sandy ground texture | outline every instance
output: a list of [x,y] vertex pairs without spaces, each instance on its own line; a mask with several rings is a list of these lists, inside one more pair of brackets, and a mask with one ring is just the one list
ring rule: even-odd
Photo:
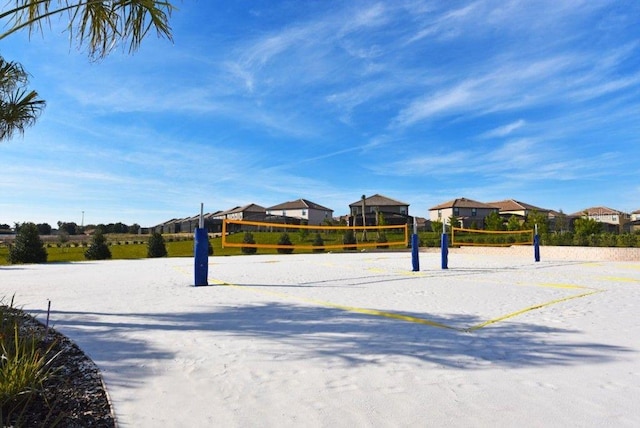
[[120,427],[299,427],[413,427],[417,426],[640,427],[640,262],[576,263],[459,255],[450,258],[448,270],[440,270],[440,254],[420,254],[421,272],[412,272],[410,253],[330,254],[226,257],[211,257],[209,263],[209,287],[193,287],[193,258],[174,258],[0,267],[0,297],[15,297],[16,304],[43,321],[51,300],[51,325],[77,343],[101,368]]

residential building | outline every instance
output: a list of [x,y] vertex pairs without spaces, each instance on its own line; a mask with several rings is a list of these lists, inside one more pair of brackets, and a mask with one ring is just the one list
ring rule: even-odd
[[378,194],[369,197],[365,197],[363,202],[363,198],[349,205],[350,210],[349,225],[363,225],[362,213],[364,208],[366,225],[378,225],[378,212],[382,214],[387,225],[404,224],[412,224],[413,218],[409,216],[409,204]]
[[603,223],[603,232],[619,233],[628,229],[628,224],[630,221],[630,215],[621,211],[602,206],[594,206],[596,207],[591,207],[572,214],[572,216],[578,217],[586,217],[597,221]]
[[490,213],[499,211],[499,207],[481,202],[462,197],[440,204],[429,209],[429,220],[434,221],[449,223],[450,217],[455,216],[459,221],[459,227],[470,228],[474,225],[481,230],[484,226],[484,220]]
[[259,221],[264,221],[266,214],[266,209],[259,205],[253,203],[242,206],[237,206],[228,210],[217,212],[213,218],[221,220],[227,219],[236,220]]
[[331,220],[333,217],[333,210],[305,199],[299,199],[286,202],[266,208],[266,216],[287,217],[301,220],[309,225],[320,225],[327,219]]

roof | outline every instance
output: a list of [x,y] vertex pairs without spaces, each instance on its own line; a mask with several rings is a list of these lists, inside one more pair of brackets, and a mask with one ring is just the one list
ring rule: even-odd
[[592,207],[584,209],[572,214],[572,216],[578,216],[578,217],[582,216],[586,213],[589,216],[601,215],[624,214],[623,212],[606,207],[602,206],[595,206],[597,207]]
[[225,215],[237,213],[250,211],[251,212],[264,212],[266,211],[264,207],[252,203],[244,206],[237,206],[226,211],[216,213],[218,214],[216,215]]
[[305,199],[300,199],[286,202],[267,208],[267,210],[284,210],[305,209],[309,209],[334,212],[333,210]]
[[428,210],[434,210],[450,208],[472,208],[495,209],[499,208],[496,206],[480,202],[466,198],[459,198],[452,200],[433,207]]
[[[409,204],[378,194],[375,194],[369,197],[365,197],[365,205],[370,206],[409,206]],[[362,203],[362,199],[357,201],[350,204],[349,207],[360,206]]]
[[487,204],[497,207],[501,211],[518,211],[522,210],[544,212],[549,212],[550,210],[538,207],[522,202],[512,199],[500,201],[494,202],[490,202]]

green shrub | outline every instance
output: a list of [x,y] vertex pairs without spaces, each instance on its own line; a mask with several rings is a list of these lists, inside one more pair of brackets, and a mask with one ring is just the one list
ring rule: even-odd
[[[250,244],[254,244],[256,243],[252,233],[248,232],[245,232],[244,235],[243,239],[243,243]],[[257,248],[253,247],[241,247],[241,249],[242,253],[247,254],[254,254],[257,252]]]
[[160,233],[154,232],[148,240],[147,257],[152,258],[166,257],[168,255],[166,247],[164,238]]
[[9,263],[13,264],[20,263],[45,263],[47,260],[47,252],[39,235],[37,227],[34,223],[23,223],[20,228],[17,234],[14,242],[10,249],[8,259]]
[[106,239],[102,233],[98,228],[92,238],[92,242],[88,249],[84,253],[86,260],[100,260],[111,259],[112,256],[107,244]]
[[[385,233],[380,233],[376,241],[379,244],[383,244],[388,242],[387,237]],[[376,247],[380,249],[390,248],[389,247],[388,245],[387,245],[377,245]]]
[[19,328],[21,324],[17,314],[17,310],[11,307],[0,306],[0,351],[2,355],[0,362],[0,426],[20,426],[19,420],[22,411],[29,403],[33,396],[41,393],[43,389],[43,383],[52,375],[51,364],[57,355],[51,355],[55,342],[46,347],[42,347],[42,338],[37,336],[26,329]]
[[[355,244],[357,243],[355,234],[352,229],[348,229],[343,236],[343,244],[346,245],[350,245]],[[356,248],[355,246],[351,247],[346,247],[346,246],[342,248],[345,250],[355,250]]]
[[[324,241],[320,234],[321,233],[316,233],[314,240],[312,245],[315,247],[323,247],[324,245]],[[314,248],[313,251],[316,252],[324,252],[324,248]]]
[[[277,244],[280,245],[287,246],[291,246],[293,245],[288,233],[282,233],[279,239]],[[278,247],[277,252],[281,254],[290,254],[293,252],[293,248],[279,248]]]

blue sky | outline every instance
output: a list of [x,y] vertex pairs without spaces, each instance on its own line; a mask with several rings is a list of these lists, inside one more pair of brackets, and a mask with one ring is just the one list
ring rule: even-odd
[[428,217],[428,208],[461,196],[485,202],[512,199],[569,213],[600,205],[629,212],[640,207],[640,1],[586,1],[491,1],[184,1],[174,2],[178,9],[172,16],[173,42],[151,36],[133,56],[119,50],[95,64],[69,38],[57,21],[42,35],[17,34],[0,42],[0,56],[21,63],[31,75],[31,85],[48,103],[38,123],[16,138],[0,144],[0,223],[73,221],[86,224],[118,222],[148,226],[173,218],[197,214],[203,201],[206,213],[255,202],[266,207],[302,197],[333,209],[336,216],[348,213],[348,204],[376,192],[410,204],[409,214]]

